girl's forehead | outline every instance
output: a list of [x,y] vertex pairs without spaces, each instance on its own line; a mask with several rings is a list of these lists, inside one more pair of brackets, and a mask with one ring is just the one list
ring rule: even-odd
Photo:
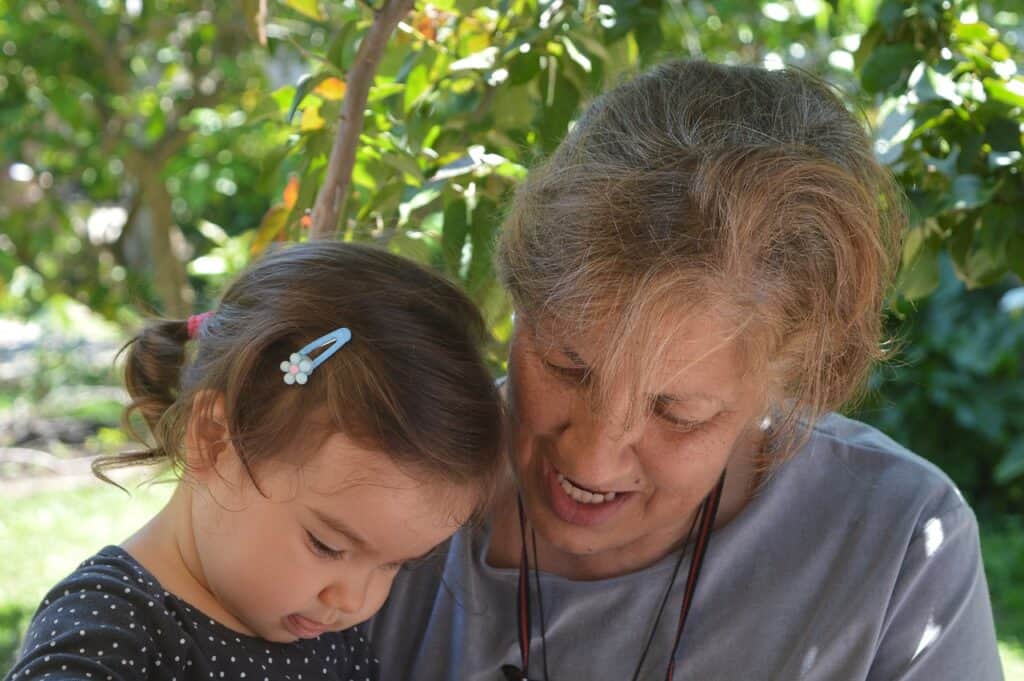
[[375,503],[378,499],[386,503],[397,503],[418,508],[420,513],[435,516],[449,515],[459,523],[470,515],[475,504],[476,490],[471,486],[444,480],[437,475],[428,475],[400,465],[384,450],[359,443],[341,433],[334,433],[325,438],[322,446],[303,463],[300,470],[303,483],[301,492],[311,501],[329,504],[343,497],[364,497]]

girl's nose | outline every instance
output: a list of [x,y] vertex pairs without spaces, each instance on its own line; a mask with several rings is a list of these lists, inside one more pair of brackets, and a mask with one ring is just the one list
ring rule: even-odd
[[350,572],[321,591],[320,600],[326,605],[335,610],[349,614],[353,614],[362,611],[366,604],[369,587],[369,574],[363,576]]

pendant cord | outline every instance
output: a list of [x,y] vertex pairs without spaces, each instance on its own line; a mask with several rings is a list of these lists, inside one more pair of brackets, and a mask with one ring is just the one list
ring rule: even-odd
[[523,566],[529,566],[526,537],[526,518],[521,496],[518,499],[518,506],[521,536],[521,555],[517,594],[518,605],[517,614],[522,669],[521,673],[524,679],[528,678],[529,672],[529,661],[532,626],[530,615],[530,601],[528,572],[523,570]]
[[548,669],[548,664],[546,646],[546,621],[544,613],[542,596],[538,570],[539,558],[537,550],[536,535],[535,530],[531,527],[531,532],[534,557],[533,571],[534,579],[538,597],[537,601],[541,630],[542,654],[542,659],[545,681],[550,680],[550,675]]
[[[693,536],[694,530],[699,526],[681,608],[680,616],[665,675],[666,681],[672,681],[675,668],[675,658],[703,564],[706,551],[714,525],[725,482],[724,470],[719,481],[698,508],[656,616],[649,636],[631,680],[638,681],[640,671],[652,644],[668,599]],[[530,565],[527,546],[526,527],[527,522],[522,497],[517,496],[521,538],[521,551],[518,586],[518,607],[519,641],[522,666],[521,671],[510,665],[503,666],[502,670],[508,678],[529,679],[529,656],[532,631],[530,581],[529,577],[532,567],[541,624],[542,663],[544,670],[544,681],[550,681],[546,649],[546,628],[540,584],[535,530],[531,527],[531,536],[534,555],[534,566]]]
[[693,518],[684,543],[676,562],[671,576],[660,604],[658,612],[651,626],[651,631],[636,667],[631,681],[638,681],[641,669],[652,644],[669,597],[690,544],[697,522],[705,507],[707,500],[705,500],[698,509]]

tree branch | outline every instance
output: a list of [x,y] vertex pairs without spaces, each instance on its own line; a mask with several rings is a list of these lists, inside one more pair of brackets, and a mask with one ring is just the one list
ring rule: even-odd
[[348,76],[346,92],[339,116],[339,127],[332,149],[324,181],[316,200],[312,215],[311,238],[329,238],[337,227],[340,216],[344,215],[359,138],[363,125],[366,104],[376,71],[387,42],[397,25],[413,7],[414,0],[387,0],[381,8],[375,10],[375,18],[357,52],[353,66]]
[[115,45],[99,31],[96,24],[86,16],[77,0],[66,0],[61,3],[71,20],[84,36],[90,47],[104,61],[106,73],[112,81],[113,90],[119,93],[127,93],[131,87],[131,76],[127,66],[114,56]]

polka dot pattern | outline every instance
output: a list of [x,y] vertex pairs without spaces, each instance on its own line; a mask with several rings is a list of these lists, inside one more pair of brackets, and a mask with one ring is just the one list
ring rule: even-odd
[[148,679],[163,681],[376,681],[379,661],[374,657],[363,629],[357,627],[283,645],[240,634],[214,621],[178,597],[164,590],[157,580],[120,547],[108,546],[86,561],[48,593],[32,620],[20,656],[4,681],[70,680],[129,681]]

